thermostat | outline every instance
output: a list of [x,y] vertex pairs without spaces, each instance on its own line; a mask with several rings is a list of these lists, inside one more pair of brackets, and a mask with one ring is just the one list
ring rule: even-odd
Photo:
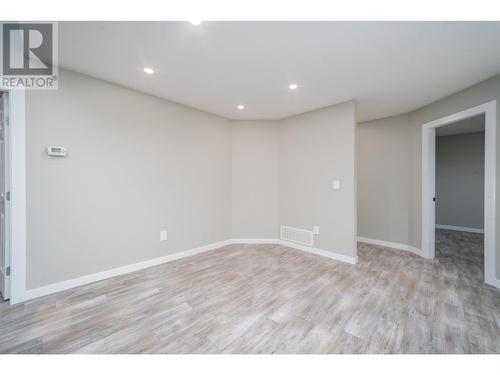
[[47,147],[47,154],[50,156],[64,157],[67,156],[67,152],[66,148],[62,147],[58,147],[51,146]]

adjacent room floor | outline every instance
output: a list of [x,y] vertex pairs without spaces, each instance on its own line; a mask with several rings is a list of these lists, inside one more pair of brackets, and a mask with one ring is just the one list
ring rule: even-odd
[[359,263],[354,266],[278,245],[234,245],[141,271],[12,306],[0,303],[0,353],[327,353],[500,353],[500,291],[482,283],[482,235],[438,230],[437,235],[437,258],[431,262],[410,253],[364,244],[359,245]]

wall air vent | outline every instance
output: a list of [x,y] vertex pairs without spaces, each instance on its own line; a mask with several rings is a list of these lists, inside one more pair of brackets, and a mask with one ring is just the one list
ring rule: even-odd
[[286,241],[292,242],[308,246],[313,246],[313,233],[312,231],[286,226],[280,226],[280,239]]

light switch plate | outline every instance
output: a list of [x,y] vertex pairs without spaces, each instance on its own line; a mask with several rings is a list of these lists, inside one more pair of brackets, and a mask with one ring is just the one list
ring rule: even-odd
[[333,180],[333,189],[335,190],[339,190],[340,188],[340,181],[338,180]]
[[162,230],[160,233],[160,241],[167,241],[167,232],[166,230]]

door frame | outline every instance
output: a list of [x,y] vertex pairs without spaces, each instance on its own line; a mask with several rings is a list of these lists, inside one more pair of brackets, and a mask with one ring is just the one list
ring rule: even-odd
[[5,141],[9,147],[5,150],[10,154],[5,158],[9,161],[10,179],[10,199],[9,203],[10,209],[6,212],[9,216],[8,220],[10,224],[6,235],[9,239],[10,250],[6,246],[6,251],[10,251],[10,304],[13,304],[25,301],[26,289],[26,158],[25,107],[25,90],[22,88],[11,89],[0,86],[0,91],[7,93],[8,97],[7,106],[4,110],[8,123],[6,126],[9,139]]
[[3,235],[5,260],[3,272],[0,276],[1,277],[5,275],[4,287],[5,291],[0,291],[5,300],[10,300],[10,283],[11,277],[4,274],[8,273],[11,265],[11,238],[11,206],[9,198],[7,196],[11,190],[10,178],[11,174],[10,151],[11,148],[10,143],[9,107],[9,93],[1,91],[3,97],[0,97],[4,104],[1,119],[3,127],[3,174],[0,178],[4,178],[3,184],[4,196],[0,198],[4,200],[4,231]]
[[435,203],[433,199],[435,195],[435,158],[436,128],[451,124],[455,122],[483,114],[485,115],[485,184],[484,207],[484,282],[500,288],[500,284],[495,275],[495,241],[496,215],[495,211],[496,205],[496,117],[497,104],[496,100],[453,114],[427,123],[422,125],[422,252],[424,257],[431,259],[435,258]]

